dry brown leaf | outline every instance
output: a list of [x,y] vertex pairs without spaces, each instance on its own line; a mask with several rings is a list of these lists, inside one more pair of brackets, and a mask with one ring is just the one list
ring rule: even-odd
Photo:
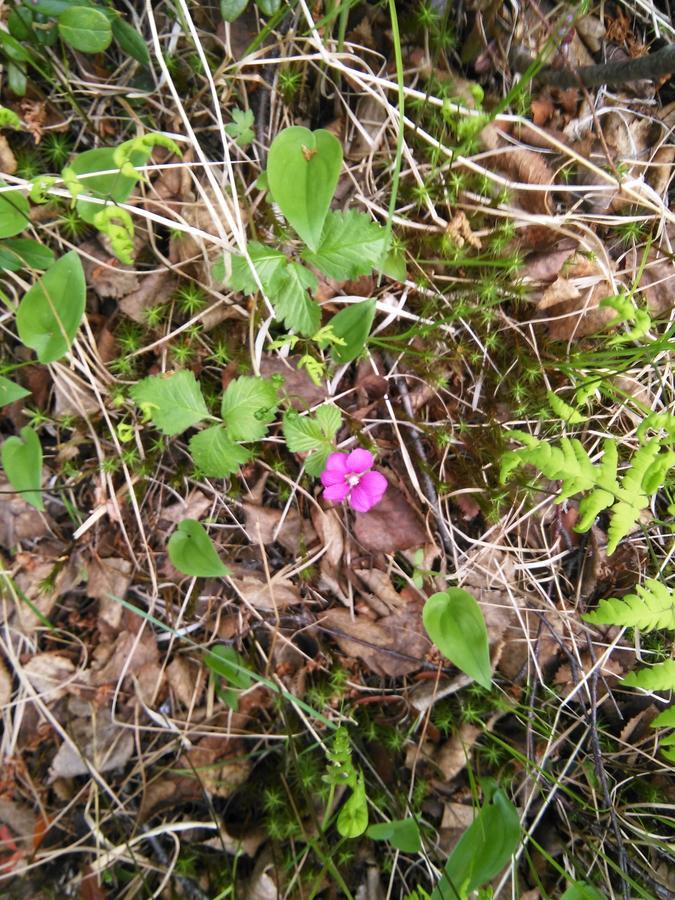
[[[565,698],[578,688],[578,683],[574,680],[570,664],[566,663],[559,667],[554,676],[554,681],[560,688],[560,695]],[[598,671],[600,677],[608,680],[610,686],[616,684],[616,679],[624,675],[625,671],[618,659],[614,655],[610,658],[604,660]],[[581,668],[578,672],[578,679],[584,678],[590,672],[595,664],[589,653],[581,653]]]
[[537,304],[539,311],[544,310],[563,302],[576,300],[580,297],[581,293],[578,288],[574,284],[560,275],[544,292]]
[[353,528],[354,536],[363,548],[371,552],[392,553],[402,550],[421,547],[427,542],[427,535],[418,515],[408,502],[402,492],[390,484],[381,502],[368,513],[356,514]]
[[404,612],[374,621],[361,616],[353,620],[350,611],[334,608],[323,613],[317,624],[328,632],[346,656],[359,658],[373,673],[393,677],[400,677],[419,670],[432,646],[423,629],[421,618],[421,607],[410,604]]
[[586,15],[579,18],[575,21],[575,29],[591,53],[598,53],[602,45],[602,41],[605,36],[606,30],[605,26],[601,20],[597,17],[592,15]]
[[405,606],[405,600],[395,589],[388,574],[378,569],[355,569],[354,573],[364,583],[371,593],[362,592],[363,597],[371,608],[380,616],[387,616]]
[[122,298],[138,288],[138,278],[132,267],[123,264],[104,250],[98,240],[93,239],[83,243],[80,247],[81,258],[87,282],[99,297]]
[[139,636],[126,630],[119,633],[112,647],[104,647],[100,645],[95,652],[96,664],[91,671],[91,683],[97,686],[117,681],[123,672],[127,675],[136,674],[146,663],[157,662],[159,654],[155,638],[149,628],[144,628]]
[[119,629],[124,612],[124,606],[116,598],[124,599],[130,583],[132,567],[131,562],[123,558],[111,557],[103,559],[94,556],[89,563],[87,594],[91,597],[99,600],[98,614],[99,620],[115,632]]
[[0,135],[0,171],[6,174],[15,174],[17,167],[16,159],[7,139],[5,135]]
[[189,709],[197,705],[205,687],[205,669],[197,663],[182,656],[176,656],[169,665],[166,670],[169,686],[177,700],[184,708]]
[[147,312],[149,308],[166,302],[175,289],[177,281],[169,270],[164,269],[143,276],[138,287],[125,295],[119,302],[119,308],[123,313],[134,321],[142,324],[146,323]]
[[37,817],[30,807],[20,802],[0,796],[0,822],[10,827],[13,833],[15,842],[24,845],[24,851],[32,851],[37,822]]
[[0,490],[2,498],[0,505],[0,546],[8,550],[14,549],[18,543],[24,540],[37,540],[49,531],[50,516],[41,513],[31,506],[19,495],[12,493],[12,489],[5,477],[0,474]]
[[315,541],[317,536],[309,520],[302,518],[297,510],[291,508],[284,517],[284,510],[262,506],[251,503],[244,503],[245,523],[245,528],[248,539],[256,546],[267,545],[277,541],[292,554],[297,555]]
[[177,524],[185,518],[201,519],[211,507],[213,501],[200,491],[195,490],[190,492],[186,499],[178,501],[166,507],[161,514],[161,519],[171,524]]
[[284,378],[283,393],[287,395],[292,406],[299,411],[304,411],[325,401],[327,397],[325,387],[315,385],[304,369],[298,369],[297,364],[300,358],[299,356],[291,356],[286,359],[275,356],[264,356],[261,361],[260,368],[260,373],[265,377],[280,375]]
[[76,667],[71,659],[57,653],[46,652],[37,654],[24,664],[23,670],[30,683],[46,702],[51,702],[58,699],[67,693],[76,671]]
[[322,545],[327,548],[322,560],[327,560],[332,566],[337,566],[341,559],[344,551],[343,525],[335,509],[322,510],[312,505],[311,513],[313,524]]
[[534,124],[538,126],[543,126],[553,117],[555,110],[554,105],[550,98],[532,99],[530,106]]
[[210,793],[218,797],[227,798],[248,779],[252,766],[245,744],[220,735],[210,735],[201,739],[197,745],[187,752],[181,761],[181,767],[196,770],[202,783]]
[[12,678],[2,658],[0,656],[0,711],[10,704],[12,695]]
[[111,720],[109,711],[98,710],[87,718],[77,718],[72,721],[69,732],[75,747],[68,741],[64,741],[55,755],[50,768],[50,782],[57,778],[71,778],[88,774],[90,770],[87,763],[91,764],[98,772],[106,772],[125,765],[132,755],[134,748],[133,729],[120,727]]
[[474,744],[482,733],[482,729],[469,723],[463,723],[458,732],[442,745],[435,756],[434,761],[441,773],[446,784],[451,781],[464,770]]
[[481,133],[481,140],[486,149],[496,151],[490,158],[491,164],[499,169],[515,181],[522,184],[547,186],[548,190],[521,190],[518,194],[520,205],[529,212],[537,214],[550,215],[552,211],[550,195],[550,191],[554,186],[555,180],[553,172],[542,154],[522,147],[515,147],[506,142],[504,133],[495,124],[488,124]]
[[165,692],[164,689],[166,678],[165,668],[159,662],[151,661],[141,666],[133,677],[134,686],[137,696],[143,704],[149,707],[154,707],[160,703]]
[[68,416],[73,415],[84,418],[100,413],[100,404],[92,390],[81,380],[73,378],[71,373],[59,373],[59,377],[55,378],[54,383],[53,415],[58,416]]
[[[25,551],[16,554],[15,561],[20,568],[15,577],[16,584],[30,602],[33,608],[24,602],[18,601],[14,607],[16,620],[25,633],[30,633],[44,622],[37,613],[48,619],[59,597],[70,590],[81,581],[82,575],[77,551],[69,554],[65,545],[54,541],[46,541],[39,545],[39,552],[33,553]],[[45,584],[50,584],[50,590],[45,590]]]
[[268,581],[258,577],[237,566],[232,566],[233,575],[231,581],[237,592],[246,602],[256,609],[265,610],[277,610],[302,602],[298,590],[294,583],[280,575],[275,575]]
[[[551,318],[546,320],[546,327],[550,338],[554,340],[569,340],[573,337],[580,338],[594,333],[606,327],[609,322],[617,316],[611,308],[599,307],[602,300],[612,295],[613,291],[609,282],[605,280],[604,273],[594,261],[576,253],[565,263],[565,277],[558,282],[567,281],[569,285],[578,289],[578,296],[573,298],[571,290],[569,298],[557,301],[550,295],[547,304]],[[557,290],[570,290],[561,286]],[[578,279],[576,285],[573,279]]]

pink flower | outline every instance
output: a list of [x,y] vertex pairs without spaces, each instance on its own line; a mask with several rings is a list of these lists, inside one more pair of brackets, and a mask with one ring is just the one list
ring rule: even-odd
[[380,502],[388,486],[387,478],[372,469],[375,460],[371,453],[363,449],[356,449],[348,453],[334,452],[328,457],[325,470],[321,475],[321,480],[324,487],[323,498],[332,502],[341,502],[348,499],[352,509],[358,512],[367,512]]

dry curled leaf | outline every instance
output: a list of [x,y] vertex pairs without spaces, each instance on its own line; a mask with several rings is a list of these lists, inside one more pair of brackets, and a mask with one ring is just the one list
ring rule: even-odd
[[252,544],[263,547],[277,541],[290,553],[296,555],[300,553],[316,540],[316,534],[310,521],[302,518],[297,510],[291,509],[284,514],[284,509],[271,508],[251,503],[244,503],[245,523],[246,534]]
[[51,702],[60,698],[68,692],[69,682],[72,682],[76,667],[71,659],[57,653],[46,652],[37,654],[24,664],[23,671],[28,680],[36,691],[41,694],[44,701]]
[[90,717],[74,719],[70,726],[69,731],[72,741],[64,741],[54,757],[50,770],[50,782],[57,778],[71,778],[88,774],[92,765],[97,772],[105,772],[124,766],[130,758],[134,749],[133,729],[119,726],[111,720],[109,711],[97,710]]
[[146,663],[157,662],[159,654],[154,634],[149,628],[144,628],[139,635],[126,630],[119,633],[112,647],[100,647],[101,653],[97,653],[98,666],[92,669],[91,683],[97,686],[117,681],[122,674],[129,675],[136,674]]

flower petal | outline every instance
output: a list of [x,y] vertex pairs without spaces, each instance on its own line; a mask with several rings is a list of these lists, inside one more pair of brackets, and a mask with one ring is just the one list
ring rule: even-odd
[[333,452],[327,457],[325,471],[330,471],[339,472],[343,474],[347,473],[347,463],[348,455],[340,452]]
[[350,486],[343,481],[342,482],[327,486],[323,492],[323,498],[328,501],[338,503],[344,501],[349,494]]
[[350,504],[353,509],[358,512],[367,512],[380,502],[388,486],[388,482],[384,476],[378,472],[371,471],[363,474],[358,485],[352,490],[350,498]]
[[346,468],[348,472],[355,473],[362,473],[372,468],[374,461],[374,457],[369,451],[358,448],[349,453],[346,459]]
[[320,479],[323,485],[326,487],[337,484],[346,483],[347,473],[333,470],[326,470],[321,473]]

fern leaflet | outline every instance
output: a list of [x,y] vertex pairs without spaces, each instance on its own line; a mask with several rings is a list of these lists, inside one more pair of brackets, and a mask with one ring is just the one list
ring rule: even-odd
[[612,625],[627,627],[636,627],[646,632],[658,629],[668,629],[675,630],[675,593],[656,579],[647,579],[644,585],[637,585],[635,594],[630,594],[621,599],[603,599],[596,610],[583,616],[584,620],[593,624]]
[[623,685],[639,688],[648,691],[664,691],[675,690],[675,659],[669,659],[651,667],[642,669],[636,672],[629,673],[622,681]]

